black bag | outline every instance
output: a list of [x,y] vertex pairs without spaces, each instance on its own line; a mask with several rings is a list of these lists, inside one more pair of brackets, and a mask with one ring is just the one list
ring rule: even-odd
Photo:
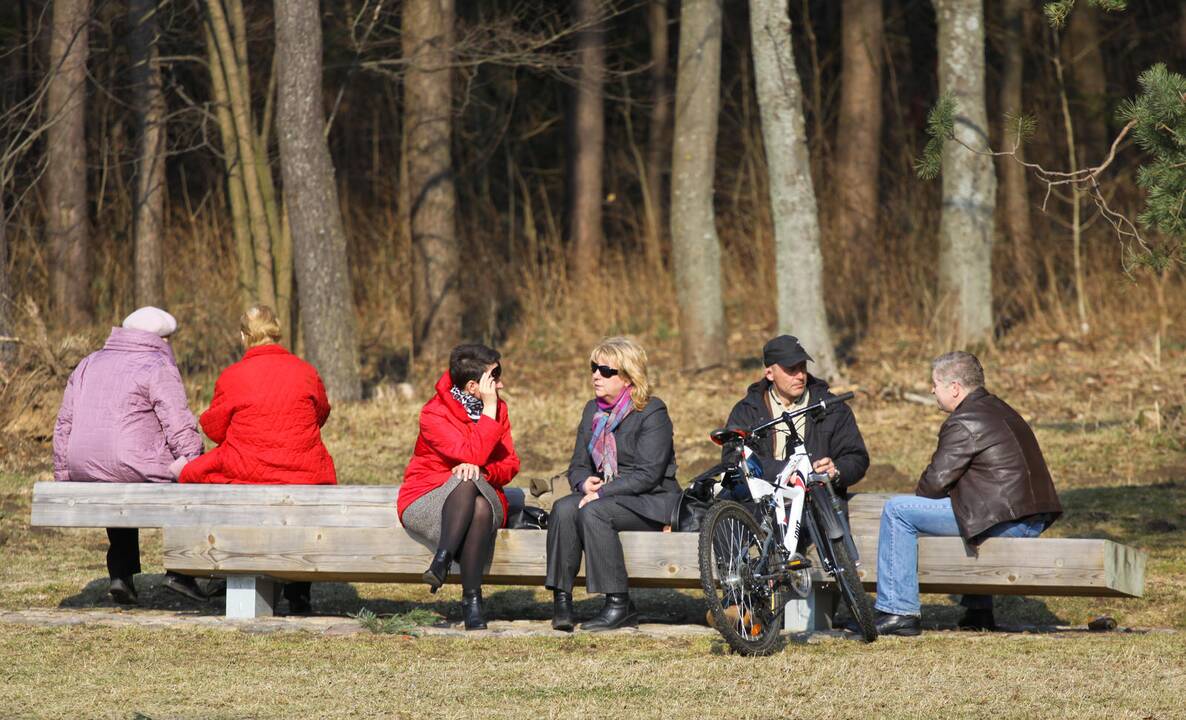
[[693,479],[681,494],[677,503],[672,512],[670,523],[672,532],[698,532],[707,513],[713,502],[713,487],[717,478],[724,470],[724,464],[719,464]]
[[546,530],[548,526],[548,512],[540,508],[528,506],[517,509],[508,517],[507,526],[508,529],[529,529]]

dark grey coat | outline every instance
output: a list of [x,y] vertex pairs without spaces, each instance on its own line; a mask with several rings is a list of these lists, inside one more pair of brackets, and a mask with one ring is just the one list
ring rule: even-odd
[[[667,524],[681,491],[677,480],[673,440],[673,426],[664,402],[653,396],[641,411],[633,410],[613,432],[616,441],[618,457],[618,477],[599,491],[602,498],[614,497],[621,505],[646,518]],[[577,429],[575,446],[567,475],[573,492],[579,492],[577,485],[591,476],[601,476],[594,468],[588,448],[592,435],[593,418],[597,410],[596,400],[590,400],[585,407]]]

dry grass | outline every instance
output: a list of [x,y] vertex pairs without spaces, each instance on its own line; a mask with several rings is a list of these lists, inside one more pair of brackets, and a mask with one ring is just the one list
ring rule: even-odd
[[411,639],[394,635],[338,639],[292,634],[261,636],[213,631],[131,630],[79,627],[50,629],[0,625],[0,651],[8,660],[0,693],[0,712],[7,716],[58,718],[130,718],[137,712],[151,718],[506,717],[642,717],[981,718],[1182,718],[1181,695],[1186,689],[1186,648],[1179,637],[1161,634],[1100,637],[1083,633],[989,637],[936,634],[915,640],[887,639],[870,646],[842,639],[792,647],[774,658],[750,659],[725,655],[712,640],[662,640],[576,636],[566,639]]

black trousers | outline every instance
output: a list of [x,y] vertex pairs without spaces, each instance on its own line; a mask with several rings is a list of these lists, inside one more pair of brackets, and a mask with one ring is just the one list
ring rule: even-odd
[[141,572],[139,545],[139,528],[106,528],[110,544],[106,558],[108,572],[111,579],[121,578],[126,580]]
[[622,531],[661,531],[664,524],[642,517],[613,498],[603,498],[590,502],[583,508],[578,508],[582,495],[573,494],[557,500],[549,516],[547,542],[547,571],[546,586],[551,589],[571,592],[584,555],[587,590],[592,593],[625,593],[628,589],[628,580],[623,551],[618,533]]
[[[106,528],[107,534],[110,543],[106,558],[108,572],[111,579],[120,578],[127,581],[134,575],[142,572],[140,561],[139,540],[139,528]],[[167,571],[165,576],[184,577],[172,571]]]

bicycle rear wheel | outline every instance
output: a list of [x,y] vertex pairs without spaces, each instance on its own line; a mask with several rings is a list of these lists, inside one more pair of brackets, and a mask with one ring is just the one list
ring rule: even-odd
[[781,606],[781,594],[774,583],[757,579],[754,575],[765,574],[768,562],[760,556],[765,535],[749,512],[741,504],[723,500],[711,508],[701,527],[699,538],[699,558],[701,582],[712,623],[733,650],[743,655],[768,655],[776,649],[780,630],[775,619]]

